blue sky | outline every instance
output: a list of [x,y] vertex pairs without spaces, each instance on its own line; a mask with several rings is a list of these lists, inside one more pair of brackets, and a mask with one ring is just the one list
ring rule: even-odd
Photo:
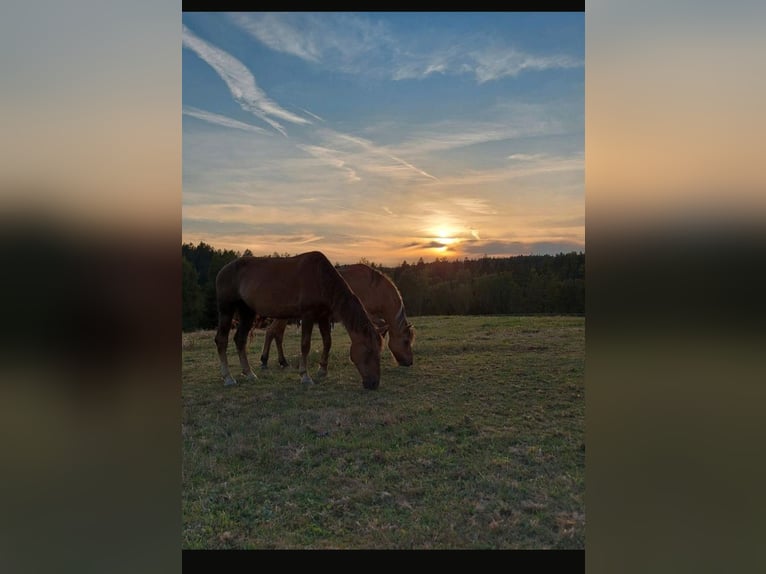
[[353,263],[362,259],[394,266],[406,260],[556,253],[584,249],[584,13],[372,13],[185,13],[183,17],[182,87],[183,129],[182,241],[204,241],[218,248],[249,249],[256,255],[322,250],[334,263]]

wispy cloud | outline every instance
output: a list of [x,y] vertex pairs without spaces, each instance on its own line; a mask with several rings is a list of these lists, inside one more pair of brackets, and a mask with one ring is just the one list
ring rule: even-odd
[[255,39],[271,49],[337,71],[382,76],[395,80],[424,79],[435,74],[450,75],[472,74],[479,84],[507,77],[514,77],[523,72],[582,67],[584,63],[581,58],[565,54],[540,54],[527,52],[519,48],[492,44],[490,39],[477,35],[468,44],[449,37],[441,37],[437,48],[432,48],[433,38],[423,40],[397,37],[380,21],[373,17],[346,13],[327,13],[319,15],[308,13],[238,13],[230,15],[232,21]]
[[467,197],[454,197],[449,201],[469,214],[486,215],[495,215],[498,213],[496,208],[491,205],[489,200],[485,198]]
[[327,165],[343,170],[348,174],[347,182],[355,182],[368,177],[402,183],[426,179],[430,181],[439,181],[436,177],[398,156],[393,155],[386,146],[381,146],[370,140],[327,128],[314,130],[310,136],[318,143],[297,145],[298,148]]
[[243,13],[231,14],[232,21],[246,31],[255,38],[273,50],[293,55],[302,59],[314,62],[319,61],[321,53],[319,47],[312,36],[295,27],[285,20],[285,15],[274,13],[261,13],[257,17]]
[[563,69],[583,67],[583,60],[566,55],[557,54],[549,55],[539,55],[527,53],[513,48],[491,48],[483,51],[475,52],[471,54],[473,61],[473,71],[479,83],[495,80],[505,77],[514,77],[524,71],[542,71],[552,69]]
[[551,135],[556,135],[566,131],[566,127],[543,106],[528,105],[519,107],[511,112],[496,113],[493,121],[473,121],[447,120],[413,129],[410,136],[395,148],[398,152],[411,157],[424,155],[482,144],[522,138]]
[[371,18],[348,13],[275,13],[237,13],[231,15],[232,21],[258,41],[275,51],[297,57],[305,61],[321,65],[326,68],[351,73],[360,72],[369,73],[374,69],[379,69],[379,61],[388,58],[391,51],[395,49],[396,42],[388,33],[385,25]]
[[525,71],[543,71],[551,69],[565,69],[583,67],[583,59],[564,54],[533,54],[512,46],[483,45],[479,39],[473,43],[472,49],[458,44],[427,53],[417,52],[399,56],[391,74],[393,80],[425,79],[435,74],[450,75],[473,75],[479,84],[508,77],[514,77]]
[[532,154],[516,153],[509,156],[508,157],[509,160],[513,160],[523,162],[527,162],[543,160],[546,156],[542,154]]
[[353,168],[349,167],[343,159],[340,158],[341,154],[337,151],[325,147],[313,145],[298,145],[298,147],[314,157],[319,159],[328,164],[344,171],[347,176],[347,181],[352,183],[360,181],[361,179]]
[[266,134],[271,133],[260,127],[233,119],[222,115],[209,112],[192,107],[183,107],[182,114],[205,121],[209,123],[225,127]]
[[286,135],[285,129],[275,118],[297,124],[311,124],[309,120],[285,110],[272,100],[257,86],[253,75],[244,64],[226,52],[212,45],[195,35],[188,27],[183,25],[183,46],[193,51],[210,66],[224,81],[228,87],[235,101],[244,109],[259,118],[284,135]]
[[[338,132],[331,130],[327,130],[323,133],[333,139],[350,142],[356,145],[373,156],[379,158],[385,158],[421,176],[434,180],[439,180],[436,177],[417,167],[403,159],[392,154],[384,147],[378,146],[371,141],[367,139]],[[390,166],[383,167],[382,170],[378,165],[378,171],[384,171],[389,173],[397,171]],[[371,159],[370,164],[375,162]]]
[[326,121],[321,117],[303,108],[300,109],[305,113],[322,122]]

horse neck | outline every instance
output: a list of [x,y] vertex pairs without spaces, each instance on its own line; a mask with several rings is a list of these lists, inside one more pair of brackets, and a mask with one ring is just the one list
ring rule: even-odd
[[402,299],[400,294],[393,284],[384,277],[386,280],[386,286],[387,294],[385,302],[383,318],[389,326],[389,330],[398,335],[403,335],[407,327],[408,322]]
[[352,337],[358,335],[366,335],[364,327],[365,321],[370,324],[373,329],[364,307],[356,295],[349,291],[344,290],[335,296],[331,310],[333,318],[341,322]]
[[363,303],[369,313],[381,318],[386,321],[389,325],[393,325],[402,305],[401,297],[393,283],[385,275],[374,269],[368,269],[371,275],[369,280],[370,284],[364,291],[366,299]]
[[405,309],[403,304],[401,301],[397,310],[392,318],[386,320],[390,326],[389,330],[399,336],[404,336],[404,335],[408,328],[409,323],[407,319]]

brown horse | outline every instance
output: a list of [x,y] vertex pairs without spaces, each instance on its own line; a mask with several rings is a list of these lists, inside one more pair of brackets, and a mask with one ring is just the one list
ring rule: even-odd
[[[412,366],[413,360],[414,327],[407,319],[401,295],[394,283],[385,274],[362,263],[343,266],[337,269],[360,300],[382,334],[388,332],[389,338],[388,346],[394,357],[400,366]],[[276,341],[279,363],[283,367],[287,366],[282,343],[286,324],[286,320],[274,320],[267,328],[261,358],[261,367],[266,369],[272,340]],[[321,365],[318,376],[326,375],[326,364],[324,373]],[[328,348],[324,354],[330,353]]]
[[[325,256],[317,251],[281,258],[243,256],[225,265],[216,276],[216,289],[219,323],[215,339],[224,385],[236,384],[228,369],[227,350],[229,334],[235,311],[240,319],[234,338],[243,374],[250,380],[256,379],[247,359],[246,346],[248,335],[256,315],[278,319],[300,319],[302,332],[299,372],[303,382],[314,383],[307,373],[306,366],[314,323],[318,325],[326,350],[330,347],[330,319],[337,316],[348,332],[351,339],[350,356],[362,377],[362,385],[368,389],[377,389],[380,381],[380,355],[383,341],[359,299]],[[327,368],[327,350],[319,361]]]

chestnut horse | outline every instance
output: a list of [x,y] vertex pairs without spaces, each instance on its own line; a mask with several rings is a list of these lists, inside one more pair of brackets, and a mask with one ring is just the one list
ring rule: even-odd
[[[413,362],[414,327],[407,319],[401,295],[394,283],[383,273],[367,265],[361,263],[338,267],[338,271],[358,297],[382,334],[388,333],[389,338],[388,345],[391,352],[400,366],[411,366]],[[279,319],[272,321],[267,328],[261,358],[261,367],[266,369],[272,340],[276,341],[279,364],[284,367],[288,364],[285,358],[282,343],[287,321]],[[321,367],[318,376],[326,375],[326,364],[324,373]]]
[[[324,254],[314,251],[291,257],[280,258],[243,256],[225,265],[216,276],[216,291],[219,320],[215,341],[219,357],[221,373],[225,386],[237,383],[228,370],[227,349],[232,320],[236,312],[240,318],[234,338],[243,374],[252,381],[257,378],[250,367],[246,351],[247,338],[256,315],[278,319],[300,319],[302,332],[299,371],[305,384],[315,382],[307,375],[307,358],[310,348],[313,325],[317,323],[326,348],[330,347],[330,319],[337,316],[347,330],[351,339],[350,356],[362,377],[362,383],[365,389],[377,389],[380,381],[380,357],[383,341],[359,299]],[[327,364],[327,350],[320,360],[320,365]]]

